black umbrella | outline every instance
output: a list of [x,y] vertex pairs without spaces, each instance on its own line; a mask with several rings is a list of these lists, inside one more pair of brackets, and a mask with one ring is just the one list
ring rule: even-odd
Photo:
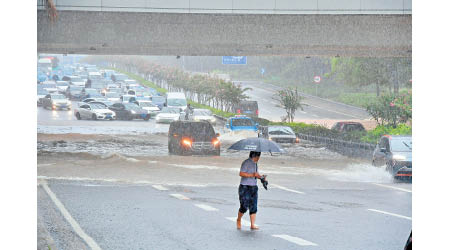
[[276,143],[270,140],[269,140],[262,138],[246,138],[248,139],[243,139],[235,143],[227,149],[246,151],[264,152],[277,153],[275,152],[283,153],[286,151],[282,148]]

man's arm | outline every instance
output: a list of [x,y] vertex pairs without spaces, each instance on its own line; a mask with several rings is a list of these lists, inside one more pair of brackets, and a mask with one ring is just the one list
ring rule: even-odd
[[239,176],[243,177],[252,178],[250,177],[255,177],[255,174],[257,173],[249,173],[245,172],[241,172],[240,171]]
[[258,172],[252,173],[240,172],[239,176],[243,177],[252,178],[252,177],[261,178],[261,174],[260,176]]

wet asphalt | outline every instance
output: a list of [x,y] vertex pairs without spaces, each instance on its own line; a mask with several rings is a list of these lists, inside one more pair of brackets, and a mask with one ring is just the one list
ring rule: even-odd
[[[300,194],[269,186],[268,192],[260,186],[257,219],[260,231],[251,231],[247,224],[240,230],[236,230],[234,219],[239,205],[238,200],[237,187],[219,186],[196,187],[184,186],[163,186],[169,190],[160,191],[149,185],[137,185],[96,182],[62,181],[49,180],[48,185],[85,232],[103,249],[375,249],[401,249],[411,228],[410,220],[367,210],[374,209],[411,217],[411,194],[407,192],[381,187],[368,183],[347,183],[331,188],[323,188],[319,185],[313,186],[304,186],[300,183],[289,185],[289,189],[305,192]],[[46,223],[57,249],[84,249],[83,242],[70,230],[70,226],[56,211],[47,194],[38,187],[38,210],[44,221],[56,223]],[[314,245],[301,245],[273,235],[286,235],[302,239]],[[180,200],[169,195],[182,194],[190,200]],[[206,211],[197,205],[205,205],[215,211]],[[243,218],[249,220],[248,213]],[[389,184],[403,186],[403,184]]]
[[[259,189],[257,223],[262,229],[252,232],[246,224],[242,230],[236,230],[234,220],[239,206],[237,188],[239,181],[238,166],[247,155],[224,151],[220,157],[189,157],[167,156],[167,124],[155,124],[154,120],[146,121],[77,121],[71,111],[50,111],[38,107],[38,138],[38,249],[81,249],[90,249],[89,244],[83,239],[43,187],[47,185],[80,228],[102,249],[402,249],[411,229],[411,183],[395,183],[382,169],[372,167],[366,162],[347,158],[321,147],[302,142],[297,145],[285,145],[289,154],[282,156],[264,156],[260,163],[261,171],[269,174],[269,190]],[[185,196],[188,200],[180,200],[171,194]],[[221,124],[215,130],[221,132]],[[243,218],[249,221],[248,213]]]

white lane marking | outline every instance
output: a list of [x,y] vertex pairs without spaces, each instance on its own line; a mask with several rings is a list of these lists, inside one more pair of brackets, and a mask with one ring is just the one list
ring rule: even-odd
[[314,243],[303,239],[298,237],[295,237],[287,235],[272,235],[273,237],[277,237],[291,242],[301,246],[316,246],[318,245]]
[[270,185],[283,190],[295,193],[301,194],[305,194],[304,192],[293,190],[276,184],[270,184]]
[[49,163],[47,164],[37,164],[37,167],[42,167],[54,165],[57,163]]
[[412,193],[412,191],[407,189],[396,187],[382,184],[374,183],[372,184],[379,186],[393,189],[402,191]]
[[181,200],[189,200],[191,199],[181,194],[170,194],[170,196],[174,197]]
[[86,234],[80,226],[73,218],[56,196],[50,189],[45,182],[41,183],[41,184],[44,189],[52,200],[56,206],[60,211],[64,217],[69,223],[77,234],[82,238],[91,249],[96,250],[101,250],[101,249],[98,245],[90,236]]
[[218,209],[210,206],[209,205],[201,204],[193,204],[196,206],[206,211],[218,211]]
[[168,190],[168,189],[161,185],[152,185],[152,187],[156,189],[161,191],[165,191]]
[[[154,184],[154,182],[143,180],[133,181],[122,179],[106,179],[98,178],[76,177],[57,177],[41,176],[37,176],[38,181],[39,180],[56,180],[77,181],[93,181],[106,182],[110,182],[124,184],[148,185],[150,185]],[[165,185],[171,186],[175,186],[196,187],[206,187],[209,185],[205,184],[200,184],[178,183],[167,183]]]
[[405,216],[396,214],[383,211],[374,209],[367,209],[370,211],[384,214],[393,216],[409,220],[413,220],[411,219],[413,218]]
[[[250,222],[246,220],[241,218],[241,225],[250,227],[251,225],[251,223]],[[226,219],[231,221],[236,222],[237,218],[238,217],[226,217]],[[256,223],[255,226],[258,226]]]

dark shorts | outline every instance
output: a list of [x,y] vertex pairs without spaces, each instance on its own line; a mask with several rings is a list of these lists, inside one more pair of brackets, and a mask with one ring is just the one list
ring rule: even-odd
[[239,195],[240,205],[239,212],[244,213],[248,210],[250,211],[250,214],[255,214],[257,211],[258,190],[258,186],[254,186],[242,185],[242,183],[239,187]]

